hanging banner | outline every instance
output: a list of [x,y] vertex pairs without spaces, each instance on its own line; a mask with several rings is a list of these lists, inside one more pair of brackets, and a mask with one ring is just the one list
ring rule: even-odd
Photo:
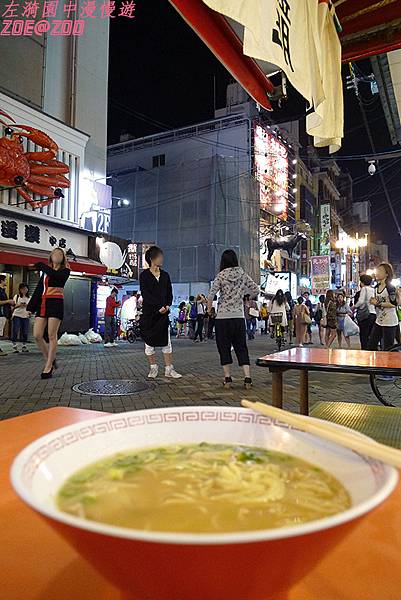
[[325,293],[330,287],[330,256],[327,255],[323,256],[315,256],[311,258],[311,270],[312,290],[312,294],[316,295]]
[[321,232],[320,241],[320,255],[330,255],[330,239],[331,219],[330,204],[323,204],[320,208],[320,234]]

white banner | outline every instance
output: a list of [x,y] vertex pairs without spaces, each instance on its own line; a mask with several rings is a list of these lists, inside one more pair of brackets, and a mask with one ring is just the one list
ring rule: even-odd
[[341,46],[335,27],[333,16],[334,9],[329,7],[328,3],[321,0],[203,0],[210,8],[244,25],[244,39],[243,50],[245,54],[257,59],[269,62],[283,70],[292,84],[310,103],[315,111],[307,117],[307,132],[314,136],[317,147],[330,146],[330,151],[335,152],[340,148],[343,135],[343,94],[341,74]]

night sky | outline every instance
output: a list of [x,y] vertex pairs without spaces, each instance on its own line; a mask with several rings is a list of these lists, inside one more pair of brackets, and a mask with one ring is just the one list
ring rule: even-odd
[[[120,133],[128,132],[137,137],[155,133],[174,127],[183,126],[213,118],[214,102],[214,81],[216,92],[216,107],[225,106],[226,85],[233,80],[231,76],[174,9],[167,0],[137,0],[135,19],[117,18],[111,21],[109,85],[109,143],[118,142]],[[377,175],[370,177],[367,173],[367,165],[364,160],[340,160],[342,156],[371,154],[371,149],[357,100],[353,92],[345,90],[345,136],[342,149],[335,157],[343,170],[349,170],[354,179],[354,200],[370,199],[372,206],[372,229],[377,239],[390,244],[391,254],[401,260],[401,244]],[[372,97],[368,84],[361,84],[360,89],[377,151],[386,151],[392,148],[379,96]],[[401,221],[401,201],[399,196],[401,188],[399,180],[401,160],[380,162],[379,168],[383,169],[395,210]],[[305,113],[305,101],[290,87],[288,100],[281,109],[277,107],[269,116],[277,122],[300,117]],[[371,72],[369,61],[358,63],[359,68],[367,74]],[[344,67],[344,76],[349,71]]]

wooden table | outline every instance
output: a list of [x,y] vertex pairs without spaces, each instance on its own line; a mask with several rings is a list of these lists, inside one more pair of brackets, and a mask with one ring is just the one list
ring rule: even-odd
[[256,365],[269,368],[272,375],[272,405],[282,409],[283,397],[283,372],[292,369],[300,370],[300,413],[307,415],[309,411],[308,371],[330,371],[357,374],[381,374],[401,376],[401,362],[399,353],[389,352],[378,352],[370,351],[312,348],[301,348],[297,347],[277,353],[270,354],[256,360]]
[[[102,413],[66,408],[54,408],[0,422],[0,531],[1,599],[9,600],[121,600],[119,592],[108,583],[61,538],[54,532],[52,528],[14,494],[9,479],[9,468],[14,457],[24,446],[37,437],[59,427],[94,417]],[[351,533],[335,548],[299,583],[289,591],[288,600],[392,600],[400,600],[401,558],[401,483],[387,501],[358,523]],[[248,600],[243,598],[230,600]]]

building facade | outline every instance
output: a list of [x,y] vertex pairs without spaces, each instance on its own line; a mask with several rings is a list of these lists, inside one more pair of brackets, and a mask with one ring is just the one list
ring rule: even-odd
[[[38,277],[31,267],[36,262],[46,259],[53,248],[59,246],[69,253],[72,274],[65,291],[66,310],[63,328],[76,331],[86,329],[92,324],[96,279],[107,270],[101,263],[89,259],[89,235],[81,227],[80,217],[95,187],[105,183],[106,167],[107,98],[109,21],[96,19],[88,22],[83,36],[25,36],[0,39],[1,64],[0,69],[0,108],[16,122],[43,131],[55,141],[59,148],[56,158],[69,166],[70,189],[64,190],[64,198],[56,199],[47,207],[34,209],[17,194],[16,189],[0,189],[0,272],[7,274],[8,290],[9,295],[16,293],[20,281],[27,281],[31,290],[35,285]],[[41,151],[48,150],[24,139],[25,151]],[[78,12],[84,2],[76,2]],[[4,135],[4,127],[0,128],[0,137]],[[40,196],[34,196],[33,200],[40,200]],[[61,2],[58,11],[63,9]]]

